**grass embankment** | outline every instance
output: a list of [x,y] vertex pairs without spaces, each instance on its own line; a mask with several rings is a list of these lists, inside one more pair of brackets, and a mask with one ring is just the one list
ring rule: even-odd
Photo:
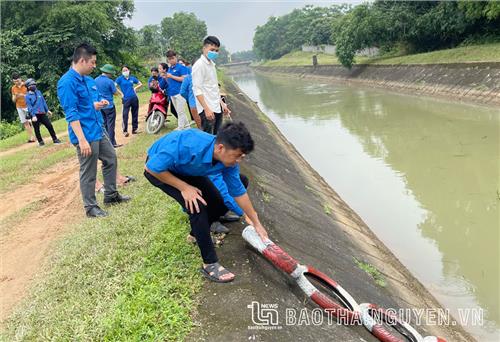
[[[381,56],[372,58],[360,57],[356,57],[356,64],[428,64],[451,63],[493,62],[500,62],[500,43],[491,43],[493,44],[474,45],[417,54],[401,56]],[[312,57],[315,53],[296,51],[283,56],[280,59],[267,61],[261,64],[263,66],[301,66],[312,65]],[[335,65],[339,64],[336,56],[317,53],[319,65]]]
[[[185,242],[185,237],[189,231],[187,217],[176,203],[151,185],[142,175],[146,150],[159,136],[141,134],[131,143],[118,150],[120,168],[124,173],[137,176],[139,180],[121,191],[134,197],[130,203],[111,207],[109,217],[102,219],[88,219],[71,228],[69,234],[56,244],[54,253],[41,276],[37,279],[31,293],[17,309],[5,326],[4,338],[9,341],[22,340],[152,340],[182,340],[192,327],[191,313],[195,306],[194,297],[203,282],[197,270],[201,262],[195,247]],[[175,120],[169,124],[174,126]]]
[[[29,148],[20,150],[16,152],[1,157],[0,170],[1,177],[0,180],[0,193],[7,191],[21,184],[29,182],[30,178],[41,174],[46,170],[54,165],[71,157],[76,157],[76,153],[74,147],[68,144],[69,139],[68,135],[60,139],[66,144],[62,145],[53,145],[48,131],[42,125],[41,132],[46,144],[44,147],[38,147],[37,143],[30,144]],[[0,141],[0,152],[26,144],[27,137],[24,131],[11,137]],[[67,131],[67,124],[64,118],[52,122],[56,133],[60,135]],[[148,91],[138,93],[140,103],[143,104],[149,102],[150,92]],[[116,103],[117,116],[121,116],[122,110],[122,105],[119,99]],[[139,113],[139,120],[143,119],[143,113]],[[120,134],[120,128],[116,127],[116,134]]]

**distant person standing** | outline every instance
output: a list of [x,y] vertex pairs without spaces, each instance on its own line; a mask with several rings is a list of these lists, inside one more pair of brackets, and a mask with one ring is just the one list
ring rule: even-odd
[[139,102],[136,91],[143,85],[135,76],[130,75],[130,71],[127,65],[122,67],[122,75],[117,78],[115,82],[119,87],[123,95],[123,122],[122,126],[125,137],[129,137],[128,128],[128,117],[130,110],[132,114],[132,134],[138,134],[138,118]]
[[110,103],[101,109],[101,113],[103,117],[104,126],[109,136],[110,140],[112,144],[115,148],[122,146],[122,145],[117,144],[115,137],[116,107],[115,109],[113,96],[119,94],[123,99],[123,93],[117,89],[115,83],[112,78],[115,74],[115,70],[113,66],[109,64],[105,64],[105,65],[99,69],[103,73],[95,79],[96,86],[98,91],[102,96],[106,100]]
[[177,130],[181,130],[183,129],[190,128],[190,121],[187,116],[185,111],[186,107],[186,101],[180,94],[180,90],[182,82],[185,76],[190,73],[188,68],[178,63],[177,58],[176,52],[172,50],[168,50],[166,55],[168,62],[170,66],[168,69],[166,76],[168,81],[168,95],[173,106],[177,114],[178,124]]
[[30,120],[28,118],[29,114],[27,108],[25,97],[28,91],[22,79],[18,73],[12,73],[12,80],[14,84],[11,89],[12,99],[16,106],[16,108],[20,121],[24,127],[29,137],[27,143],[31,143],[35,142],[33,135],[32,125]]
[[95,193],[98,160],[102,160],[102,167],[104,182],[104,204],[109,205],[130,201],[130,197],[119,194],[116,188],[117,170],[117,160],[116,153],[107,135],[103,130],[103,121],[100,110],[110,104],[107,100],[94,101],[98,96],[95,81],[89,77],[96,65],[97,50],[90,45],[85,43],[78,46],[73,53],[71,68],[58,80],[57,91],[60,102],[66,116],[71,143],[76,147],[80,168],[80,188],[87,217],[103,217],[109,215],[98,206]]
[[192,77],[193,91],[196,98],[196,104],[197,110],[201,119],[202,128],[205,132],[216,135],[222,123],[222,113],[230,114],[230,110],[222,100],[220,94],[215,65],[214,61],[217,59],[220,46],[220,42],[218,38],[213,36],[207,36],[203,42],[203,53],[199,59],[194,63],[192,71]]
[[45,144],[41,135],[40,130],[40,125],[42,124],[46,127],[50,134],[54,144],[60,144],[62,143],[57,137],[53,127],[50,120],[47,116],[52,116],[52,112],[48,110],[48,106],[44,97],[42,93],[37,89],[35,80],[30,78],[25,82],[28,92],[25,97],[26,102],[29,114],[31,118],[34,129],[39,145],[40,146],[44,146]]

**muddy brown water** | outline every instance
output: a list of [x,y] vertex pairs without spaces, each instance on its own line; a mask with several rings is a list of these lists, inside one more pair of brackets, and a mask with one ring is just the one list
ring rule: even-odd
[[337,83],[278,77],[249,72],[231,76],[245,94],[255,101],[262,110],[311,165],[360,216],[399,259],[450,312],[480,341],[500,341],[499,286],[499,155],[500,109],[449,102],[430,98],[411,96]]

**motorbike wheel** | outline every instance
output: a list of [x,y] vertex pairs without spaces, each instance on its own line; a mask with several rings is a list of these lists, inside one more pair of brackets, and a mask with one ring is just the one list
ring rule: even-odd
[[164,122],[165,122],[165,118],[164,114],[159,111],[156,111],[151,114],[147,120],[146,125],[146,132],[149,134],[154,134],[158,133],[163,126]]

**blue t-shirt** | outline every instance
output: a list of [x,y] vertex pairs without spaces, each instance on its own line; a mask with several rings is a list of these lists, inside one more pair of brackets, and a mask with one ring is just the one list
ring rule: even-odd
[[[178,63],[173,66],[169,66],[167,73],[169,73],[173,75],[178,77],[186,75],[190,73],[188,68],[185,66],[181,64]],[[168,96],[174,96],[179,94],[182,82],[177,81],[171,78],[168,78]]]
[[115,82],[120,88],[120,89],[124,95],[123,100],[126,101],[135,97],[137,97],[136,93],[134,90],[134,85],[139,83],[139,80],[135,77],[131,75],[130,75],[128,79],[122,75],[117,78]]
[[187,101],[190,108],[195,108],[196,110],[196,101],[193,90],[192,89],[192,77],[190,73],[189,75],[185,76],[185,77],[181,85],[180,92],[181,96],[183,96],[186,100]]
[[224,166],[221,162],[212,163],[216,136],[209,134],[197,129],[189,129],[187,130],[175,131],[165,135],[154,143],[147,151],[149,159],[146,164],[147,168],[155,173],[159,173],[168,171],[183,175],[196,176],[206,176],[222,174],[222,178],[226,185],[230,196],[235,197],[239,197],[246,193],[246,190],[240,179],[239,165],[228,167]]
[[113,96],[117,91],[115,84],[112,79],[104,75],[99,75],[95,80],[96,86],[97,84],[97,89],[101,95],[105,100],[109,101],[109,105],[102,109],[106,109],[113,108],[114,104],[113,100]]

